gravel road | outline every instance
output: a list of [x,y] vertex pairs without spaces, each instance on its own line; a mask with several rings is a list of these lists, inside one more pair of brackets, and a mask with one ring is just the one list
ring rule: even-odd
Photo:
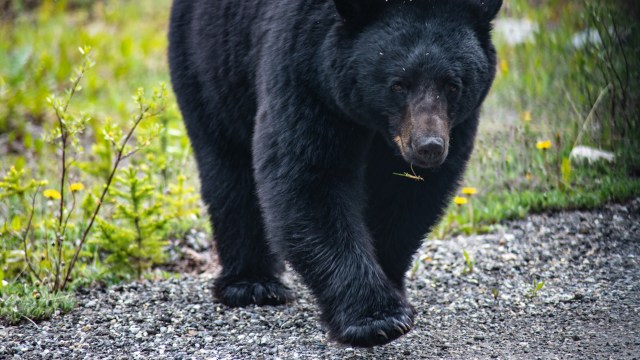
[[[419,267],[408,282],[410,300],[418,309],[417,323],[409,334],[393,343],[370,350],[345,347],[327,341],[325,333],[317,321],[318,313],[308,292],[294,275],[288,273],[288,282],[300,296],[295,303],[287,307],[231,309],[213,301],[210,288],[211,275],[188,276],[164,281],[137,283],[89,291],[78,296],[78,307],[70,313],[36,325],[26,323],[16,326],[0,325],[0,359],[148,359],[360,359],[496,358],[501,359],[640,359],[640,199],[623,205],[609,205],[595,211],[535,215],[521,221],[507,223],[493,234],[426,242],[421,251]],[[463,249],[476,261],[472,273],[464,274]],[[545,283],[536,295],[532,292],[534,278]]]

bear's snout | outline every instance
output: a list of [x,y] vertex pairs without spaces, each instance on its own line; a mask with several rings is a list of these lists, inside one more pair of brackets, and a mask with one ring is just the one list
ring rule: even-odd
[[417,161],[417,165],[425,167],[432,167],[441,165],[446,157],[447,149],[445,141],[442,137],[436,136],[430,136],[426,137],[423,137],[412,143],[414,155]]

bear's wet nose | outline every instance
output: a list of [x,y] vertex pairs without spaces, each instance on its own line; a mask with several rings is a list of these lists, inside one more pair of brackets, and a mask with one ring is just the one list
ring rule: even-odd
[[419,158],[428,163],[431,163],[440,161],[445,150],[444,141],[441,137],[427,137],[420,140],[416,145],[415,150]]

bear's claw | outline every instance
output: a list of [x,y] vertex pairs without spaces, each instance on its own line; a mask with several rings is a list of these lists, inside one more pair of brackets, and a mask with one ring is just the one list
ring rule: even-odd
[[369,347],[386,344],[408,333],[413,325],[413,320],[414,314],[411,308],[402,308],[392,313],[382,314],[378,316],[365,318],[345,327],[340,330],[331,332],[331,337],[335,340],[341,343],[353,346],[362,347]]
[[290,302],[295,298],[291,290],[277,279],[261,280],[249,281],[251,280],[235,280],[226,278],[222,278],[217,280],[214,286],[214,296],[222,303],[231,307],[243,307],[253,305],[263,306],[264,305],[282,305]]

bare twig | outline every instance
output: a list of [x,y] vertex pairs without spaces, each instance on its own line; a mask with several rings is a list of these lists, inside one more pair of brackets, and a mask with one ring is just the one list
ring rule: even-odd
[[140,113],[134,121],[133,125],[120,145],[117,152],[115,161],[104,188],[99,199],[95,209],[92,215],[89,223],[83,232],[80,241],[75,250],[73,257],[66,270],[66,274],[59,290],[64,290],[70,278],[73,269],[83,246],[95,221],[114,178],[116,172],[121,162],[124,158],[124,151],[127,144],[133,135],[134,132],[142,120],[149,115],[147,112],[150,108],[140,106]]
[[76,203],[76,197],[74,192],[73,191],[71,192],[72,196],[72,204],[71,209],[70,209],[64,222],[62,233],[66,233],[67,226],[72,213],[75,209]]
[[[611,48],[603,44],[603,52],[605,56],[606,60],[606,66],[610,69],[618,83],[620,88],[623,93],[623,102],[625,102],[624,96],[626,87],[625,86],[620,75],[617,70],[613,59],[613,55],[611,52]],[[608,28],[601,29],[598,25],[598,20],[593,12],[590,12],[592,22],[596,25],[595,27],[598,34],[603,43],[605,38],[603,35],[604,32],[610,43],[614,43],[611,33]]]
[[21,317],[27,320],[37,328],[39,328],[38,326],[33,320],[26,316],[22,314],[19,314]]
[[580,112],[578,111],[577,107],[573,101],[569,92],[566,88],[563,87],[565,94],[566,97],[578,119],[578,120],[582,120],[582,116]]
[[[57,253],[56,266],[53,289],[56,291],[59,290],[62,261],[62,245],[63,239],[66,229],[66,222],[64,222],[65,187],[67,172],[67,154],[69,131],[63,117],[58,108],[58,106],[54,106],[57,118],[61,136],[62,164],[60,184],[60,196],[58,226],[56,233],[56,239]],[[89,62],[85,61],[77,75],[73,80],[71,87],[62,110],[63,113],[66,113],[73,97],[76,93],[80,82],[84,76]],[[67,218],[67,223],[72,211],[70,211]],[[74,197],[74,207],[75,205],[75,195]]]
[[40,188],[40,184],[36,189],[36,190],[32,198],[31,206],[31,210],[27,226],[24,233],[22,237],[24,252],[24,257],[30,271],[34,275],[38,281],[42,283],[41,278],[35,270],[30,261],[28,256],[27,245],[27,241],[28,235],[31,229],[32,221],[34,216],[35,210],[35,201]]
[[601,90],[601,91],[593,106],[588,115],[584,121],[582,127],[575,140],[573,144],[572,149],[573,149],[580,143],[583,134],[594,115],[595,111],[604,97],[604,96],[613,86],[611,83]]

